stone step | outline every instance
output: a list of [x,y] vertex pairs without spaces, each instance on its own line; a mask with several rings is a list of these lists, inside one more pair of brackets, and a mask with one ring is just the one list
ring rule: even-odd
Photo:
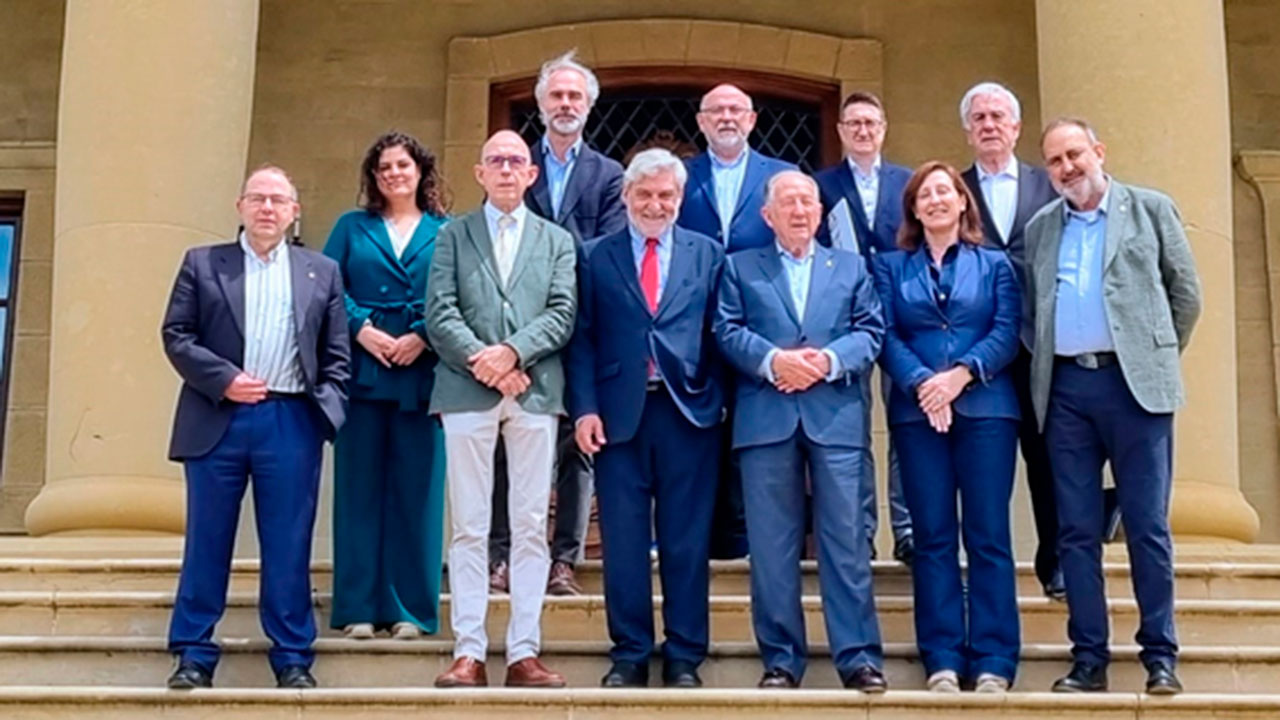
[[[173,591],[180,566],[178,559],[101,559],[0,557],[0,589],[19,590],[128,591]],[[1187,599],[1243,599],[1280,600],[1280,563],[1180,562],[1175,565],[1177,597]],[[749,595],[749,563],[745,561],[712,561],[712,595]],[[894,560],[873,562],[876,593],[881,596],[909,595],[912,591],[909,569]],[[1119,561],[1104,564],[1109,597],[1132,598],[1128,565]],[[232,566],[231,591],[255,591],[258,585],[259,561],[237,559]],[[576,571],[580,583],[588,594],[602,594],[601,561],[585,561]],[[1030,597],[1040,595],[1041,588],[1031,563],[1018,563],[1018,593]],[[332,589],[332,564],[326,560],[313,564],[313,584],[321,593]],[[806,594],[818,593],[816,561],[802,563]],[[655,569],[653,588],[660,588]]]
[[[165,636],[174,596],[167,592],[0,591],[0,635],[56,635]],[[1280,647],[1280,601],[1252,600],[1179,600],[1176,607],[1179,639],[1186,645],[1239,645],[1257,647]],[[605,609],[602,595],[547,598],[542,617],[543,638],[558,641],[596,641],[605,638]],[[1019,599],[1023,638],[1026,643],[1058,643],[1065,637],[1066,604],[1036,597]],[[715,596],[710,601],[712,639],[719,642],[752,641],[748,596]],[[877,605],[884,642],[914,642],[911,597],[879,597]],[[223,637],[259,637],[256,593],[231,592],[227,612],[219,628]],[[1133,599],[1108,600],[1114,636],[1121,643],[1134,636],[1138,609]],[[811,642],[823,642],[826,638],[819,597],[805,595],[803,602]],[[491,639],[504,637],[509,605],[506,595],[491,598],[488,627]],[[320,593],[315,596],[323,635],[336,636],[339,632],[326,627],[330,596]],[[449,598],[446,594],[441,601],[442,637],[449,638]],[[655,612],[659,629],[660,613]]]
[[[165,639],[160,637],[0,637],[0,685],[159,686],[172,669],[172,658],[165,650]],[[452,644],[444,640],[395,641],[387,639],[361,641],[336,638],[318,640],[315,673],[325,688],[425,687],[452,662]],[[1179,659],[1179,673],[1189,691],[1252,694],[1275,693],[1280,672],[1280,648],[1204,647],[1183,647]],[[752,643],[715,643],[700,671],[706,685],[713,688],[753,688],[762,670],[758,649]],[[609,664],[607,642],[548,642],[543,647],[542,660],[565,675],[571,687],[596,687]],[[266,661],[266,640],[223,640],[224,653],[215,680],[219,688],[271,687],[274,682]],[[1071,660],[1067,645],[1026,645],[1014,691],[1044,691],[1066,671]],[[885,647],[885,672],[894,690],[924,690],[924,674],[914,645],[896,643]],[[1136,646],[1116,647],[1110,673],[1111,689],[1122,692],[1141,690],[1145,677]],[[827,646],[814,645],[804,683],[807,688],[840,688]],[[501,647],[493,648],[488,663],[491,682],[501,683],[504,664]],[[651,686],[660,685],[661,663],[655,659],[651,668]]]
[[772,691],[728,689],[681,691],[658,689],[639,690],[567,689],[562,690],[472,689],[443,691],[434,689],[325,689],[301,691],[266,689],[209,690],[182,692],[151,688],[61,687],[0,687],[0,715],[10,720],[46,720],[57,717],[128,719],[163,716],[166,720],[255,720],[266,719],[314,720],[359,717],[363,720],[402,720],[406,717],[436,717],[465,720],[505,720],[516,717],[538,720],[574,720],[606,717],[612,720],[648,720],[655,717],[731,718],[735,720],[819,719],[902,720],[913,718],[940,720],[1189,720],[1213,717],[1235,720],[1273,720],[1280,716],[1280,695],[1186,694],[1168,699],[1129,692],[1066,696],[1047,693],[1013,693],[1003,696],[983,696],[971,693],[944,697],[921,691],[892,691],[875,697],[843,690]]

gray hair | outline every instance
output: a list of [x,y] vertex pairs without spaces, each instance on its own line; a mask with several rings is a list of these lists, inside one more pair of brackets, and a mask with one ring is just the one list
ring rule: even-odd
[[987,81],[976,84],[967,91],[960,102],[959,111],[964,130],[970,129],[969,118],[969,113],[974,100],[980,96],[993,95],[1005,98],[1011,107],[1013,121],[1021,122],[1021,107],[1018,99],[1008,88],[996,82]]
[[546,95],[551,77],[557,72],[563,70],[571,70],[577,72],[584,77],[587,87],[588,109],[594,106],[600,94],[600,84],[594,73],[588,68],[576,60],[577,49],[573,49],[562,55],[547,61],[541,67],[535,87],[535,98],[539,104]]
[[807,174],[799,170],[783,170],[771,176],[767,182],[765,204],[768,205],[773,202],[777,185],[784,179],[796,176],[803,178],[812,187],[815,198],[819,198],[820,194],[818,185],[815,179]]
[[650,148],[635,155],[632,159],[624,172],[623,181],[624,188],[644,178],[655,176],[663,172],[671,172],[680,188],[683,189],[687,181],[687,171],[682,161],[671,152],[663,148]]
[[1088,121],[1080,117],[1068,116],[1060,116],[1048,123],[1041,134],[1040,143],[1042,148],[1047,135],[1052,131],[1065,126],[1074,126],[1079,128],[1085,132],[1090,142],[1094,144],[1099,143],[1099,139],[1095,130]]

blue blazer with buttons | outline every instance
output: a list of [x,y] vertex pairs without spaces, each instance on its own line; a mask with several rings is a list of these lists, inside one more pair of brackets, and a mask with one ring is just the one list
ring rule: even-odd
[[968,366],[976,380],[952,404],[953,411],[966,417],[1019,419],[1019,406],[1008,367],[1018,353],[1021,301],[1018,281],[1008,257],[1001,251],[978,247],[962,242],[956,255],[951,297],[940,308],[930,276],[928,248],[924,245],[913,251],[879,255],[874,268],[876,286],[884,309],[886,333],[880,364],[893,380],[888,409],[889,424],[927,420],[916,399],[916,387],[935,373],[960,365]]
[[847,200],[861,252],[868,263],[872,263],[876,254],[897,251],[896,236],[903,219],[903,193],[913,171],[906,167],[882,161],[879,170],[879,180],[874,225],[868,223],[852,171],[847,160],[842,159],[839,164],[818,172],[813,176],[819,187],[820,196],[824,210],[818,240],[826,245],[830,245],[830,234],[827,219],[828,215],[841,200]]
[[405,411],[424,409],[431,393],[437,356],[428,347],[411,366],[386,368],[354,340],[366,321],[395,337],[414,331],[426,341],[424,308],[428,272],[434,252],[436,233],[447,220],[425,213],[400,258],[396,256],[382,216],[365,210],[353,210],[342,215],[334,226],[323,252],[337,262],[341,270],[353,349],[350,397],[358,399],[397,401]]
[[730,227],[728,239],[724,238],[721,221],[718,213],[709,152],[705,152],[685,161],[688,175],[677,225],[715,239],[730,253],[749,248],[773,246],[774,233],[764,221],[761,210],[765,200],[767,181],[775,174],[784,170],[795,170],[795,165],[751,150],[747,156],[745,173]]
[[[866,448],[869,417],[860,386],[860,377],[869,371],[881,347],[884,328],[879,301],[862,257],[852,252],[816,245],[804,318],[798,317],[791,296],[790,285],[775,243],[729,256],[720,286],[715,332],[721,352],[738,373],[732,431],[734,449],[787,441],[799,430],[818,446]],[[840,359],[842,373],[832,381],[820,381],[804,392],[787,394],[778,390],[761,372],[761,365],[771,349],[828,348]]]
[[579,302],[575,333],[569,345],[567,376],[570,415],[574,420],[590,413],[601,415],[608,441],[616,444],[632,439],[639,426],[647,392],[649,357],[654,359],[663,383],[684,417],[697,427],[706,428],[720,422],[724,402],[718,356],[711,330],[716,304],[716,292],[724,262],[724,252],[711,238],[676,227],[672,233],[673,246],[667,278],[656,313],[650,313],[640,285],[628,229],[585,244],[579,260]]

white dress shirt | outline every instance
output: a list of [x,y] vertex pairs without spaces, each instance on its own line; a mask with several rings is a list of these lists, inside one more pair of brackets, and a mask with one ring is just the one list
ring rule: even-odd
[[265,381],[269,392],[300,393],[306,390],[297,344],[288,243],[282,239],[264,260],[258,256],[242,231],[239,241],[244,253],[245,299],[245,340],[243,370],[251,376]]
[[403,236],[399,231],[394,221],[389,218],[384,217],[384,222],[390,242],[397,259],[401,258],[406,248],[413,236],[421,220],[420,216]]
[[[502,282],[505,286],[509,279],[519,248],[527,217],[527,210],[523,202],[509,214],[505,214],[487,200],[483,206],[489,233]],[[505,216],[514,220],[514,225],[509,225],[504,234],[499,221]]]
[[980,163],[976,165],[979,182],[985,201],[1003,242],[1007,244],[1016,214],[1018,182],[1018,159],[1012,155],[1007,165],[997,173],[988,173]]

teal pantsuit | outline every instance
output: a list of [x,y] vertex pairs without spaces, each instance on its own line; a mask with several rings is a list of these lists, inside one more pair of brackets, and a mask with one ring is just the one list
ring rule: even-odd
[[329,625],[335,628],[366,622],[383,629],[397,622],[410,622],[429,634],[439,629],[445,466],[443,436],[438,419],[427,414],[437,356],[428,348],[411,366],[386,368],[353,339],[366,322],[396,337],[413,331],[426,339],[423,315],[427,276],[442,219],[425,214],[402,254],[397,259],[382,216],[358,210],[344,214],[336,223],[324,250],[342,269],[353,349],[348,421],[336,439],[333,515],[333,607]]

